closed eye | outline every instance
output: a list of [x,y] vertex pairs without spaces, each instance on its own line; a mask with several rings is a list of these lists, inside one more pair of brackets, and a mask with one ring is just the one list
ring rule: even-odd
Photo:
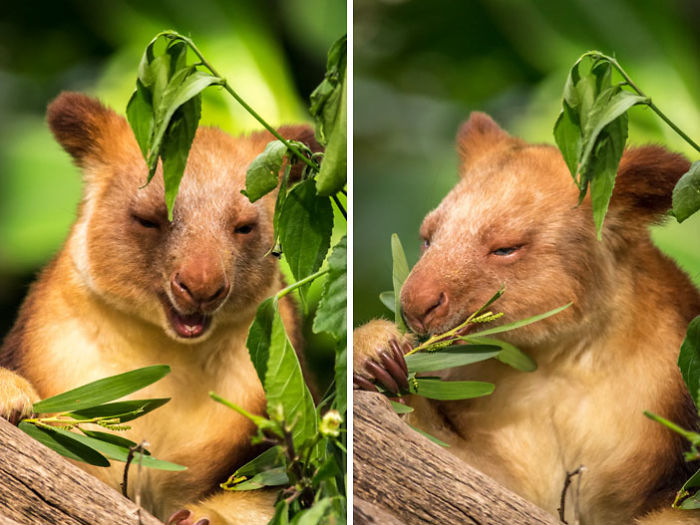
[[159,229],[160,225],[158,222],[145,218],[135,214],[132,214],[132,219],[140,225],[145,228],[154,229]]
[[521,245],[517,246],[503,247],[495,249],[490,252],[492,255],[501,256],[508,256],[513,254],[519,250],[523,246]]

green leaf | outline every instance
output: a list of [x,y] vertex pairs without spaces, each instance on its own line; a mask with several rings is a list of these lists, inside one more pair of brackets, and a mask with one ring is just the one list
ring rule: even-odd
[[401,289],[409,273],[409,268],[401,242],[397,234],[393,233],[391,239],[392,258],[393,262],[392,275],[394,292],[395,304],[394,310],[395,314],[395,323],[401,331],[406,332],[407,328],[401,313],[400,296]]
[[416,378],[414,384],[411,384],[411,393],[419,395],[430,399],[441,400],[457,400],[475,398],[491,394],[495,388],[492,383],[473,381],[444,381],[440,379],[430,378]]
[[413,412],[415,410],[411,407],[403,404],[390,400],[391,405],[396,414],[404,414]]
[[407,425],[411,428],[418,433],[422,435],[434,443],[438,444],[438,445],[449,449],[450,445],[446,443],[426,432],[414,426],[410,425]]
[[594,219],[598,240],[602,239],[602,227],[612,195],[619,163],[623,152],[627,136],[627,116],[623,115],[607,126],[599,136],[594,155],[589,160],[585,167],[586,177],[590,182],[590,190]]
[[347,349],[344,342],[339,342],[339,347],[343,347],[341,351],[336,350],[335,365],[335,398],[333,404],[334,407],[341,415],[346,412],[347,406]]
[[82,410],[89,408],[120,398],[156,382],[170,372],[170,367],[166,365],[154,365],[98,380],[77,388],[41,401],[33,405],[33,412],[38,413],[46,413]]
[[466,338],[470,343],[492,345],[501,349],[495,357],[503,363],[521,371],[528,372],[534,372],[537,368],[537,364],[532,358],[510,343],[490,338],[466,336]]
[[197,96],[180,106],[173,117],[165,135],[160,153],[162,161],[165,196],[166,205],[168,210],[168,218],[172,221],[174,204],[184,172],[189,154],[196,132],[201,114],[201,97]]
[[278,430],[278,425],[274,422],[265,418],[265,417],[249,412],[244,408],[222,397],[215,393],[210,391],[209,394],[212,399],[230,408],[250,420],[260,429]]
[[317,415],[313,400],[304,380],[299,362],[293,347],[286,333],[279,311],[275,309],[270,338],[269,358],[265,378],[263,383],[267,399],[268,414],[275,414],[281,406],[287,425],[291,425],[294,443],[297,448],[307,439],[317,433]]
[[544,313],[533,316],[525,319],[502,325],[470,334],[463,339],[473,339],[479,337],[485,336],[512,330],[523,327],[551,316],[555,315],[560,312],[571,306],[574,303],[569,303],[565,305]]
[[672,206],[673,214],[678,222],[681,223],[700,209],[700,160],[692,163],[689,171],[682,176],[674,188],[672,196]]
[[127,119],[132,129],[144,159],[147,158],[151,138],[153,129],[153,108],[150,101],[150,96],[143,85],[140,80],[137,80],[136,89],[129,101],[126,112]]
[[236,491],[244,491],[261,489],[265,487],[285,485],[289,485],[289,479],[286,472],[286,467],[277,467],[259,472],[253,475],[250,479],[242,480],[232,484],[221,485],[225,490]]
[[268,525],[288,525],[289,523],[288,517],[289,511],[289,503],[284,499],[276,503],[275,508],[275,513]]
[[325,331],[332,335],[336,341],[345,341],[347,330],[347,239],[344,235],[336,245],[328,259],[329,274],[323,288],[323,293],[316,312],[313,324],[313,332],[318,333]]
[[260,472],[274,468],[280,467],[285,465],[285,459],[284,454],[280,446],[274,446],[263,452],[253,459],[249,461],[234,472],[232,477],[241,476],[250,477]]
[[163,405],[168,402],[171,398],[156,398],[154,399],[125,401],[112,403],[102,404],[91,408],[70,412],[66,415],[79,419],[91,419],[97,417],[118,417],[121,423],[132,420],[145,414]]
[[345,186],[347,179],[347,114],[346,57],[347,39],[344,35],[332,45],[328,53],[327,70],[324,79],[311,95],[310,100],[310,112],[315,120],[315,135],[320,144],[325,145],[325,152],[316,181],[318,195],[330,195],[339,191]]
[[314,503],[312,507],[306,510],[304,510],[294,516],[292,520],[292,525],[318,525],[332,504],[332,498],[324,498]]
[[396,300],[395,295],[393,291],[384,291],[379,294],[379,298],[383,305],[389,309],[393,313],[395,313],[396,305]]
[[41,428],[29,423],[23,421],[18,424],[19,429],[23,431],[31,437],[65,457],[97,466],[106,467],[110,465],[109,461],[101,454],[90,447],[85,445],[78,440],[74,439],[73,435],[67,437],[59,433],[52,429]]
[[[68,439],[73,439],[111,459],[122,462],[126,462],[129,452],[128,448],[114,443],[114,440],[107,441],[65,430],[56,428],[52,431]],[[143,455],[137,452],[133,454],[133,460],[134,464],[140,464],[144,467],[170,471],[181,471],[186,470],[186,467],[173,463],[157,459],[149,455]]]
[[[82,429],[80,430],[89,437],[116,445],[128,449],[138,445],[134,442],[119,435],[105,432]],[[150,455],[150,451],[144,450],[145,455]]]
[[269,358],[270,337],[272,329],[272,325],[276,312],[276,308],[273,302],[273,298],[268,298],[259,305],[254,321],[249,330],[246,345],[249,351],[250,356],[261,383],[265,380]]
[[678,361],[679,368],[696,407],[700,407],[700,396],[699,392],[700,386],[700,316],[696,316],[688,326],[686,336],[681,346]]
[[[697,491],[685,499],[683,501],[678,507],[682,509],[687,509],[687,510],[700,508],[700,491]],[[700,470],[697,470],[684,484],[679,491],[680,494],[685,494],[689,492],[689,489],[700,487]]]
[[554,134],[555,140],[562,154],[572,176],[576,180],[578,172],[578,160],[580,156],[582,130],[572,115],[573,111],[567,102],[563,101],[562,110],[554,126]]
[[408,367],[409,373],[416,373],[434,371],[461,366],[467,365],[486,360],[497,356],[501,351],[498,346],[486,345],[460,345],[448,347],[435,351],[425,351],[419,352],[406,356],[405,360]]
[[316,137],[320,144],[327,145],[335,123],[345,77],[347,48],[347,39],[345,35],[332,44],[328,54],[327,69],[324,79],[310,96],[310,113],[316,121]]
[[279,220],[280,239],[286,259],[296,280],[300,280],[319,269],[329,248],[333,221],[333,212],[329,197],[317,197],[313,179],[307,179],[294,187],[286,197]]
[[341,94],[334,119],[333,125],[316,180],[316,187],[319,195],[331,195],[343,189],[347,181],[347,111],[345,70],[343,76]]
[[255,158],[248,167],[246,174],[246,187],[245,194],[251,202],[254,202],[276,188],[279,183],[279,174],[287,148],[281,141],[275,140],[267,144],[264,151]]

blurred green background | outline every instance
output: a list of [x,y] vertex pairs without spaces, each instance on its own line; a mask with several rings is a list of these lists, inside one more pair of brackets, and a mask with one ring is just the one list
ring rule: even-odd
[[[302,0],[199,0],[99,1],[16,2],[0,16],[0,338],[10,329],[19,304],[36,272],[59,248],[73,219],[80,194],[80,175],[68,157],[53,140],[43,118],[47,103],[63,90],[82,91],[97,97],[122,114],[135,85],[137,66],[147,43],[161,30],[174,29],[192,38],[208,59],[250,105],[273,125],[311,120],[306,109],[309,95],[324,76],[327,51],[333,41],[346,32],[346,1]],[[218,88],[205,90],[201,123],[216,125],[233,134],[261,128],[229,95]],[[329,377],[334,353],[329,341],[319,340],[306,331],[310,340],[309,349],[318,377]]]
[[[449,0],[354,0],[354,325],[388,313],[377,299],[380,292],[391,289],[390,235],[396,231],[402,240],[411,266],[418,259],[419,247],[418,228],[425,214],[436,206],[457,180],[454,138],[459,124],[475,109],[491,114],[506,130],[529,141],[553,143],[552,128],[560,109],[561,94],[569,68],[582,53],[592,48],[616,56],[638,86],[695,141],[700,142],[700,3],[695,0],[537,0],[489,0],[456,2]],[[670,222],[653,230],[654,240],[700,284],[700,213],[680,225]],[[633,108],[630,113],[629,144],[660,143],[695,160],[700,156],[648,109]]]

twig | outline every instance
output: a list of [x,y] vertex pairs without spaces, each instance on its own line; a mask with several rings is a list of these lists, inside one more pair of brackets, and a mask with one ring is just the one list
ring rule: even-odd
[[[578,468],[571,472],[567,472],[561,494],[560,503],[560,507],[557,509],[559,514],[559,518],[561,522],[568,525],[568,523],[565,519],[565,514],[566,494],[569,487],[574,476],[581,475],[586,468],[581,464]],[[579,485],[580,483],[580,476],[579,478]]]

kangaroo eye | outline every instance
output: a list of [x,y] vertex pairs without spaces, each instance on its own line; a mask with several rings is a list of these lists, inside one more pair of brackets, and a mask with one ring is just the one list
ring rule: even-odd
[[430,247],[430,243],[431,244],[429,239],[423,239],[422,246],[420,247],[424,250]]
[[509,247],[499,248],[491,251],[491,254],[499,256],[507,256],[512,254],[516,252],[520,247],[521,246],[511,246],[513,247]]
[[234,231],[238,234],[247,234],[251,233],[254,227],[254,225],[250,224],[247,224],[236,227]]
[[142,217],[132,213],[132,219],[145,228],[156,229],[160,228],[160,223]]

